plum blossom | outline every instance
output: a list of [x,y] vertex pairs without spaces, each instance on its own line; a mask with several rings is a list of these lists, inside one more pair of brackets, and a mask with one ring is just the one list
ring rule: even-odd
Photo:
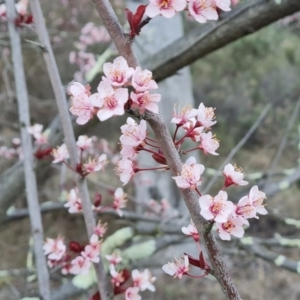
[[104,121],[115,115],[123,115],[125,111],[124,110],[124,106],[128,99],[128,89],[124,88],[119,88],[115,90],[108,82],[101,81],[97,89],[98,93],[93,94],[90,96],[90,100],[93,105],[100,108],[97,113],[97,115],[100,121]]
[[177,124],[177,126],[181,126],[186,124],[187,122],[191,122],[193,118],[194,118],[197,116],[198,112],[198,110],[193,108],[190,106],[186,106],[181,109],[180,110],[180,106],[177,112],[176,110],[176,104],[174,107],[173,114],[173,118],[171,119],[171,123]]
[[104,166],[108,163],[107,159],[107,155],[105,154],[101,154],[98,159],[93,159],[89,158],[89,160],[85,163],[83,165],[84,168],[87,173],[96,172],[97,172],[104,169]]
[[141,114],[142,114],[147,110],[152,112],[156,114],[158,114],[159,110],[157,103],[161,100],[161,95],[159,94],[152,94],[148,91],[144,91],[146,92],[135,94],[137,93],[131,92],[130,97],[131,98],[133,102],[131,106],[133,108],[138,108]]
[[201,184],[201,176],[204,170],[205,169],[203,165],[199,164],[196,163],[196,159],[193,157],[191,157],[186,160],[185,164],[183,164],[181,174],[182,175],[171,177],[175,180],[178,187],[184,189],[189,188],[194,190],[197,186]]
[[108,62],[103,65],[103,71],[105,75],[105,76],[102,77],[102,80],[110,85],[117,86],[123,86],[133,74],[134,73],[134,69],[128,66],[127,61],[121,56],[118,57],[113,60],[113,63]]
[[197,127],[197,122],[195,118],[191,118],[190,120],[183,125],[183,129],[185,130],[185,136],[190,138],[195,142],[200,141],[201,137],[201,133],[203,132],[204,128],[203,126]]
[[231,4],[231,0],[213,0],[213,4],[217,7],[224,11],[229,11],[231,10],[230,6]]
[[135,154],[139,151],[135,148],[137,147],[125,145],[121,145],[121,149],[120,153],[122,157],[123,158],[125,159],[130,158],[134,158]]
[[117,265],[118,264],[122,261],[122,258],[116,251],[114,252],[110,255],[105,255],[105,258],[108,260],[109,264],[113,265]]
[[77,147],[78,147],[82,150],[84,150],[88,149],[92,147],[92,138],[89,138],[89,137],[85,135],[82,135],[78,137],[78,139],[76,143]]
[[125,125],[121,126],[122,135],[120,138],[122,145],[126,145],[136,147],[140,145],[144,145],[147,134],[146,130],[147,128],[147,124],[145,120],[142,120],[139,125],[130,117],[127,118],[127,122]]
[[81,274],[85,275],[88,274],[89,270],[91,266],[91,262],[90,260],[85,258],[81,256],[79,256],[77,257],[71,261],[71,267],[69,271],[70,273],[75,275],[77,274]]
[[64,255],[66,251],[66,246],[63,241],[63,238],[59,237],[55,239],[53,239],[47,238],[46,241],[43,246],[44,254],[47,255],[49,260],[60,261]]
[[191,220],[191,223],[186,227],[182,227],[181,229],[182,231],[185,235],[192,236],[195,241],[198,242],[199,240],[199,235],[198,231],[195,226],[193,222]]
[[67,148],[65,144],[60,145],[62,146],[57,147],[57,149],[53,149],[51,153],[54,158],[53,163],[58,163],[66,161],[69,157],[69,154]]
[[175,258],[174,262],[169,262],[162,267],[163,271],[169,275],[174,277],[174,278],[178,277],[180,280],[184,274],[186,274],[189,269],[189,260],[187,255],[185,255],[178,259]]
[[208,133],[202,132],[200,134],[200,140],[201,142],[199,146],[198,147],[206,154],[208,153],[214,155],[219,155],[216,151],[219,147],[219,142],[212,134],[212,132],[206,132]]
[[218,122],[214,121],[215,118],[214,109],[215,108],[209,107],[205,107],[203,103],[200,103],[199,108],[198,106],[197,120],[200,125],[206,127],[204,128],[211,129],[209,128]]
[[245,196],[241,198],[236,206],[236,210],[235,211],[236,215],[240,216],[246,219],[252,218],[256,217],[256,210],[252,203],[251,199],[247,196]]
[[224,182],[225,187],[229,187],[230,185],[234,185],[243,186],[248,184],[248,182],[243,180],[244,176],[241,169],[238,169],[236,165],[234,167],[232,164],[228,164],[224,167],[223,174],[225,178],[225,184]]
[[122,188],[117,188],[114,194],[113,207],[119,215],[120,216],[124,215],[123,214],[123,211],[122,213],[121,208],[125,208],[126,206],[127,199],[126,198],[126,194],[124,192]]
[[239,238],[243,237],[244,233],[243,225],[247,225],[248,221],[246,220],[242,217],[231,214],[226,222],[223,223],[217,222],[216,223],[217,232],[222,240],[230,240],[232,235]]
[[98,263],[100,260],[99,254],[100,252],[101,244],[96,234],[93,234],[90,239],[90,244],[86,246],[85,247],[84,251],[81,252],[81,256],[88,260],[92,261],[90,262]]
[[139,67],[137,67],[134,72],[132,78],[132,85],[137,92],[143,92],[148,91],[153,89],[157,89],[158,87],[157,83],[152,79],[152,72],[148,70],[141,70],[141,68]]
[[100,220],[99,219],[98,223],[94,229],[94,234],[95,234],[100,237],[103,237],[105,234],[107,230],[107,223],[102,224]]
[[264,192],[260,191],[259,192],[258,186],[254,185],[251,189],[248,196],[256,210],[256,212],[262,215],[266,215],[268,213],[266,209],[265,210],[265,206],[263,203],[264,199],[266,199],[266,196]]
[[34,142],[38,145],[41,145],[49,143],[48,142],[48,137],[51,131],[49,130],[47,130],[43,132],[43,125],[39,124],[34,124],[34,125],[27,128],[28,133],[32,135],[34,137],[36,141]]
[[186,6],[186,0],[150,0],[150,2],[146,8],[145,13],[148,17],[153,18],[158,15],[160,15],[160,14],[166,18],[171,18],[175,16],[176,12],[184,10]]
[[152,276],[149,270],[147,269],[146,269],[142,272],[137,271],[139,270],[133,270],[132,273],[133,285],[137,287],[142,291],[149,290],[153,292],[155,291],[155,288],[153,284],[155,282],[156,278]]
[[206,23],[207,20],[217,20],[218,18],[218,14],[214,6],[214,4],[213,0],[190,0],[188,4],[188,8],[190,15],[194,17],[197,22],[202,23]]
[[111,281],[113,285],[114,286],[118,287],[119,286],[123,283],[125,279],[122,273],[123,272],[117,272],[115,268],[115,265],[111,264],[109,266],[110,274],[112,277]]
[[130,160],[126,158],[122,158],[118,163],[116,169],[116,173],[120,178],[120,179],[124,186],[125,185],[126,185],[134,174],[133,161]]
[[125,294],[125,299],[128,300],[140,300],[143,298],[138,294],[139,292],[139,288],[135,287],[130,287],[126,289]]
[[225,222],[228,220],[229,215],[233,212],[234,208],[234,204],[232,202],[227,200],[228,198],[227,193],[224,191],[219,191],[218,195],[214,197],[207,195],[201,196],[199,199],[200,210],[200,214],[207,220],[213,220],[220,223]]
[[69,92],[71,96],[72,102],[70,109],[70,111],[73,115],[77,116],[76,122],[81,125],[86,124],[89,120],[93,118],[95,112],[95,108],[94,107],[91,103],[89,98],[91,94],[89,90],[91,90],[89,86],[84,87],[81,83],[75,82],[73,82],[69,87]]
[[68,196],[68,200],[66,204],[63,206],[68,208],[68,212],[71,213],[78,213],[82,211],[82,204],[81,200],[78,195],[76,190],[75,189],[71,189]]

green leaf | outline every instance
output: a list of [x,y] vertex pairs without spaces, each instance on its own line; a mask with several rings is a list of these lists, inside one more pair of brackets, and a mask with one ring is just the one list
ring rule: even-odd
[[92,286],[93,284],[97,282],[95,271],[93,266],[92,265],[87,275],[80,274],[75,276],[72,280],[72,284],[76,287],[80,289],[84,289],[85,290]]
[[274,0],[277,5],[280,5],[282,2],[282,0]]

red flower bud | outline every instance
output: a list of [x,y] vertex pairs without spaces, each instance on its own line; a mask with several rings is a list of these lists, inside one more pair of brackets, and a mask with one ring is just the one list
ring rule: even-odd
[[74,241],[70,241],[69,243],[69,247],[70,251],[74,252],[75,253],[81,253],[81,251],[85,250],[83,249],[85,248],[78,243],[79,242]]
[[102,195],[98,193],[96,193],[94,201],[94,205],[95,207],[99,207],[101,205],[102,199]]
[[167,164],[166,160],[164,156],[159,154],[153,154],[152,156],[155,161],[161,164]]

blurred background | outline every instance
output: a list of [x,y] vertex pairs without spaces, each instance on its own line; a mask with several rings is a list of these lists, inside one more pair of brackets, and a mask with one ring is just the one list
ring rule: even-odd
[[[174,103],[183,105],[187,103],[197,108],[202,101],[206,106],[216,107],[217,123],[212,130],[220,141],[219,156],[205,156],[201,153],[195,153],[206,168],[203,184],[205,190],[213,176],[217,180],[210,190],[212,194],[219,189],[223,179],[217,171],[239,141],[244,142],[229,162],[242,167],[251,186],[258,184],[267,194],[267,208],[269,214],[251,222],[251,226],[246,231],[246,237],[256,237],[255,243],[223,242],[221,246],[231,273],[243,299],[255,300],[262,299],[300,299],[299,273],[300,249],[300,183],[299,179],[300,137],[299,109],[300,95],[300,14],[295,14],[209,54],[173,76],[174,82],[159,83],[163,96],[161,109],[168,124],[171,117]],[[102,63],[113,59],[116,55],[108,35],[91,1],[85,0],[41,0],[44,15],[63,83],[66,87],[74,80],[91,85],[94,92],[101,78]],[[25,217],[6,217],[0,221],[0,299],[17,299],[36,294],[36,281],[30,277],[32,258],[29,220]],[[225,299],[216,281],[209,277],[199,280],[185,278],[178,280],[161,273],[160,260],[169,261],[187,249],[196,254],[195,246],[182,237],[168,243],[151,259],[133,262],[134,266],[150,268],[159,279],[156,283],[157,293],[144,293],[143,299]],[[1,21],[0,28],[0,170],[4,175],[17,164],[19,159],[18,145],[19,131],[18,114],[9,39],[6,23]],[[30,101],[32,124],[39,123],[48,127],[57,114],[53,93],[41,51],[34,32],[31,28],[23,27],[21,31],[23,56]],[[82,216],[69,214],[66,209],[60,206],[43,214],[44,236],[54,238],[60,234],[68,240],[86,241]],[[182,15],[177,18],[168,31],[170,36],[162,43],[156,32],[161,24],[149,25],[137,40],[135,46],[138,53],[146,55],[159,51],[154,43],[165,46],[194,28],[201,25]],[[139,201],[146,202],[151,199],[159,203],[165,196],[178,213],[178,225],[187,226],[190,220],[181,218],[185,214],[179,196],[166,179],[160,189],[168,187],[167,195],[147,187],[147,177],[138,177],[125,188],[126,193],[136,196]],[[40,203],[61,203],[65,200],[61,191],[70,189],[74,183],[71,175],[53,167],[45,169],[47,174],[38,176]],[[108,146],[112,158],[118,155],[119,147],[120,125],[124,124],[127,116],[114,118],[104,123],[92,122],[82,130],[84,134],[96,136],[100,152]],[[112,163],[105,173],[93,175],[88,183],[92,197],[100,192],[104,202],[109,200],[111,190],[121,185],[114,172]],[[131,221],[104,216],[100,218],[109,224],[108,234],[130,225]],[[136,3],[126,3],[120,0],[112,1],[122,23],[127,26],[123,12],[125,7],[134,7]],[[8,211],[18,211],[26,207],[26,197],[20,192]],[[87,299],[92,291],[76,291],[56,299]],[[57,289],[71,278],[52,273],[52,288]],[[228,194],[234,199],[246,194],[249,189],[233,187]],[[127,206],[143,214],[143,209],[130,202]],[[280,254],[290,263],[284,266],[277,260]],[[175,86],[180,87],[180,93],[172,91]],[[171,30],[177,25],[180,31]],[[253,133],[248,133],[253,126]]]

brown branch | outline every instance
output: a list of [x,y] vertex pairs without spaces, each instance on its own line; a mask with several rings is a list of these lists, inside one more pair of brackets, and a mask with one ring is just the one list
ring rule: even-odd
[[[200,215],[200,210],[198,200],[198,195],[193,191],[187,189],[182,191],[183,197],[196,227],[203,239],[206,248],[212,263],[216,278],[217,278],[225,294],[228,299],[241,299],[239,294],[227,270],[226,266],[215,239],[210,230],[207,230],[211,223],[205,221]],[[96,5],[98,12],[112,39],[115,43],[119,52],[128,62],[131,67],[137,67],[138,63],[127,37],[124,34],[121,28],[121,25],[116,25],[118,22],[117,18],[108,0],[92,0]],[[162,118],[158,115],[147,113],[146,118],[154,133],[166,158],[168,165],[173,173],[177,174],[181,172],[182,164],[178,153],[175,147],[167,127]]]
[[39,293],[44,300],[51,300],[50,289],[49,275],[46,260],[43,249],[44,240],[43,233],[43,228],[39,204],[36,177],[34,169],[33,147],[31,137],[27,129],[30,125],[30,116],[28,95],[26,83],[21,46],[21,40],[16,25],[13,23],[16,18],[15,4],[13,0],[6,0],[8,23],[12,54],[17,100],[18,104],[19,118],[22,144],[24,169],[26,192],[26,197],[30,219],[31,230],[34,243],[34,250],[36,267],[38,278]]
[[199,26],[184,36],[157,53],[146,59],[142,64],[145,68],[152,70],[155,80],[160,81],[174,74],[182,68],[211,53],[216,50],[221,48],[228,44],[254,32],[284,17],[294,13],[300,10],[300,0],[282,0],[280,4],[277,4],[276,1],[262,0],[253,0],[238,7],[231,12],[223,14],[222,20],[217,22],[211,22],[204,26]]

